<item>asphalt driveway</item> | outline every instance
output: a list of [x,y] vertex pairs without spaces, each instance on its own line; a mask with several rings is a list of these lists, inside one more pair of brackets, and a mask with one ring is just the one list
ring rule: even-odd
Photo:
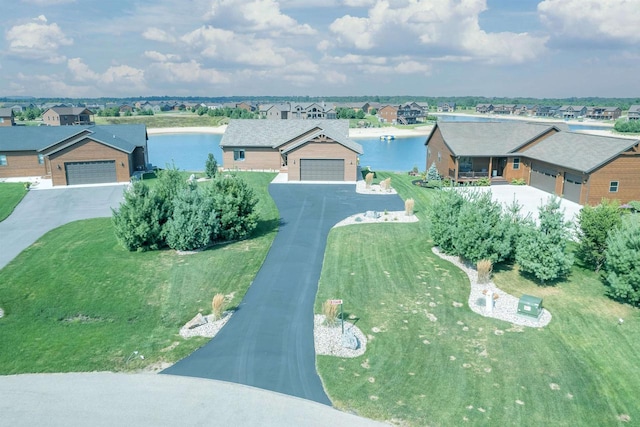
[[111,207],[118,207],[123,198],[124,185],[110,185],[108,186],[72,187],[29,191],[10,216],[0,223],[0,269],[4,267],[20,253],[47,232],[69,222],[82,219],[111,216]]
[[404,204],[398,195],[363,195],[355,193],[355,185],[270,184],[270,192],[279,210],[281,221],[279,231],[264,263],[236,313],[222,330],[206,345],[162,373],[214,379],[249,385],[330,405],[330,401],[326,395],[316,370],[313,337],[313,308],[325,250],[327,237],[332,226],[346,217],[369,210],[404,210]]

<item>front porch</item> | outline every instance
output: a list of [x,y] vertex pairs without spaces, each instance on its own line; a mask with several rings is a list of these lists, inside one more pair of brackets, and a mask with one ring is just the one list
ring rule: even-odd
[[460,184],[472,184],[481,179],[490,179],[492,183],[501,183],[506,182],[504,175],[504,171],[507,164],[507,157],[459,157],[455,159],[456,168],[449,170],[449,178],[453,181]]

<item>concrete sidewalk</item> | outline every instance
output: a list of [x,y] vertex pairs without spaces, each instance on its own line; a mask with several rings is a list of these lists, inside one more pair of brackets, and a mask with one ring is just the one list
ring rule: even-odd
[[210,380],[169,375],[96,373],[71,373],[67,374],[34,374],[10,376],[0,376],[0,424],[9,426],[30,425],[57,426],[194,426],[199,425],[234,426],[308,426],[349,426],[354,427],[381,426],[385,424],[344,413],[318,403],[242,385]]

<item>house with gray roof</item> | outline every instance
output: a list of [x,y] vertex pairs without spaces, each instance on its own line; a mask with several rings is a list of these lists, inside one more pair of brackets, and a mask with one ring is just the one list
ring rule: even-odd
[[355,182],[357,178],[358,156],[363,153],[362,146],[348,137],[349,122],[345,120],[308,120],[231,120],[220,143],[223,153],[223,168],[230,170],[265,170],[286,173],[289,181],[342,181]]
[[45,124],[49,126],[81,125],[89,125],[93,123],[92,117],[94,113],[86,108],[80,107],[54,106],[43,112],[42,117]]
[[58,127],[38,126],[14,126],[0,129],[0,178],[38,177],[52,179],[53,186],[118,182],[128,182],[135,172],[145,170],[148,162],[146,125],[106,125],[104,126],[62,126]]
[[579,106],[565,105],[560,107],[558,113],[562,118],[566,120],[571,119],[576,119],[581,117],[585,117],[587,113],[587,106]]
[[491,178],[492,185],[519,179],[532,186],[581,204],[597,205],[603,198],[616,199],[623,203],[640,199],[640,140],[599,136],[567,131],[566,125],[522,122],[437,122],[427,140],[427,165],[435,164],[440,174],[456,182],[463,183],[470,182],[483,178]]
[[14,118],[14,111],[10,108],[0,108],[0,126],[4,127],[5,126],[13,126],[15,125]]
[[628,120],[640,120],[640,105],[631,105],[628,111]]

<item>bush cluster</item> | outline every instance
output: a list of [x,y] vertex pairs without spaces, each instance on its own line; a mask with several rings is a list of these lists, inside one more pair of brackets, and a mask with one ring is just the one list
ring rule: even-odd
[[160,171],[156,187],[151,188],[141,181],[134,182],[131,188],[125,192],[124,201],[118,209],[114,209],[112,218],[117,239],[127,249],[131,251],[156,250],[166,246],[180,250],[191,250],[203,247],[217,241],[237,240],[247,237],[257,226],[256,200],[253,190],[241,179],[234,175],[218,176],[204,186],[199,186],[190,181],[186,181],[176,168]]
[[[520,206],[514,203],[505,209],[498,203],[492,200],[490,192],[472,192],[442,191],[428,210],[431,226],[431,233],[435,244],[446,253],[459,256],[475,264],[482,260],[493,264],[515,260],[520,266],[522,271],[531,273],[542,282],[562,277],[567,274],[572,264],[572,257],[566,254],[566,239],[569,233],[568,225],[563,221],[563,214],[559,209],[559,201],[553,197],[546,205],[540,207],[539,227],[529,218],[523,218],[520,214]],[[535,253],[530,248],[535,245],[539,245]],[[542,261],[536,263],[536,258]]]

